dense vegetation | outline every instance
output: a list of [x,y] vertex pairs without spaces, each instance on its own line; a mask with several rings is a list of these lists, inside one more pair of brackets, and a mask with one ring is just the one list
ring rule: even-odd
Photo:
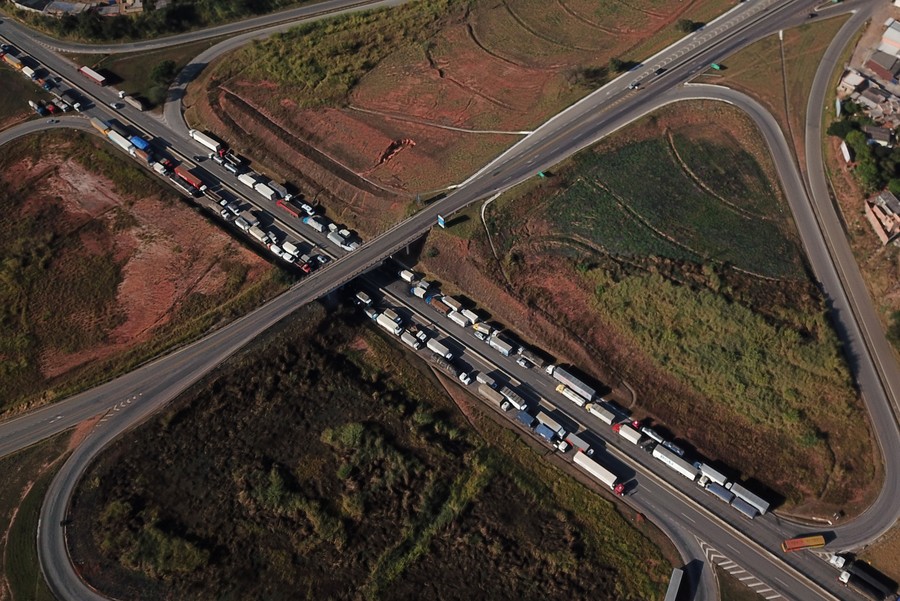
[[900,147],[889,148],[874,144],[869,144],[866,135],[860,128],[865,125],[875,125],[874,121],[863,113],[860,105],[848,100],[842,103],[842,117],[828,127],[827,133],[843,139],[851,150],[855,165],[854,172],[865,193],[872,193],[887,187],[895,194],[900,195]]
[[643,140],[604,152],[585,152],[575,158],[571,173],[577,173],[572,186],[567,187],[549,201],[549,214],[560,231],[570,231],[604,247],[609,253],[636,256],[652,255],[696,262],[730,263],[742,269],[768,276],[797,276],[803,270],[795,242],[785,234],[784,213],[777,204],[777,193],[765,177],[754,157],[741,148],[701,139],[692,142],[684,133]]
[[301,0],[172,0],[163,7],[155,10],[153,0],[148,0],[144,2],[145,11],[137,14],[114,17],[104,17],[93,11],[87,11],[74,15],[66,15],[58,19],[22,11],[18,15],[31,24],[35,25],[57,37],[91,41],[120,41],[146,39],[212,26],[305,3]]
[[[102,590],[120,598],[296,598],[364,599],[477,598],[501,599],[544,598],[648,599],[658,597],[668,573],[655,549],[602,498],[550,468],[512,433],[493,426],[504,451],[488,445],[471,430],[426,372],[427,367],[372,330],[358,331],[359,316],[309,305],[276,334],[271,335],[198,385],[159,418],[120,441],[90,470],[74,502],[73,557],[97,568],[87,578]],[[535,462],[540,478],[523,466]]]
[[348,93],[365,73],[369,71],[380,61],[403,45],[423,43],[438,30],[448,15],[457,11],[461,17],[467,3],[456,0],[440,0],[432,2],[417,1],[386,9],[349,14],[323,23],[311,22],[253,44],[235,55],[233,60],[217,73],[224,78],[239,71],[245,76],[286,86],[295,91],[295,101],[302,107],[330,106],[344,102]]
[[[718,123],[714,129],[695,122],[696,107],[672,107],[574,157],[548,177],[491,204],[487,218],[510,290],[582,341],[603,371],[616,374],[637,391],[639,407],[701,450],[757,478],[794,503],[815,499],[841,505],[856,500],[875,475],[865,456],[870,445],[863,412],[821,294],[808,277],[795,230],[780,192],[766,176],[775,170],[759,159],[761,146],[743,118],[726,109],[704,104],[702,110]],[[573,281],[582,293],[566,290]],[[726,142],[737,131],[745,137]]]

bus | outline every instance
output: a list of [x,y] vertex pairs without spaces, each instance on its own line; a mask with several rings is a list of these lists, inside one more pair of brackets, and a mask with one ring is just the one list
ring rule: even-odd
[[826,543],[824,536],[820,535],[816,535],[814,536],[802,537],[785,540],[782,544],[782,550],[785,552],[791,552],[806,549],[810,549],[824,547]]

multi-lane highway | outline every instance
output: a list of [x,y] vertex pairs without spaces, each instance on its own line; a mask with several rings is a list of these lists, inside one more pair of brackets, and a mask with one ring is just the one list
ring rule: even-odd
[[[438,213],[447,215],[472,202],[513,185],[677,96],[665,92],[721,57],[784,24],[804,19],[811,3],[799,1],[777,3],[764,1],[742,5],[722,20],[646,62],[642,68],[595,93],[547,123],[466,182],[456,192],[389,231],[248,316],[229,325],[198,342],[94,390],[0,426],[0,454],[9,452],[115,406],[65,465],[53,484],[42,514],[41,557],[48,579],[61,598],[91,598],[92,592],[85,588],[69,565],[65,551],[63,529],[51,527],[62,520],[69,495],[88,461],[109,441],[147,417],[261,331],[291,312],[297,305],[308,302],[361,273],[430,228]],[[699,492],[692,487],[675,493],[649,476],[640,476],[640,486],[632,501],[670,526],[670,532],[684,542],[696,535],[731,556],[780,594],[800,600],[822,596],[797,570],[825,583],[840,598],[854,598],[832,584],[834,574],[823,563],[808,555],[791,559],[790,565],[774,560],[755,541],[763,542],[768,549],[785,533],[776,522],[764,520],[733,526],[731,515],[716,516],[716,509],[701,510],[704,498],[690,499]],[[808,252],[820,279],[831,260],[820,231],[803,233],[798,210],[808,217],[809,211],[796,201],[807,198],[795,169],[791,170],[790,153],[770,116],[753,115],[763,130],[772,150]],[[125,110],[125,116],[156,137],[163,138],[188,157],[196,150],[191,141],[145,115]],[[28,46],[28,38],[13,40],[50,68],[76,82],[75,68],[44,48]],[[724,97],[752,113],[766,114],[751,102],[729,92],[692,89],[679,95]],[[841,280],[822,283],[832,299],[840,296]],[[108,100],[99,89],[89,91],[102,107]],[[525,376],[529,384],[540,388],[539,376]],[[668,69],[663,76],[653,77],[656,67],[665,65]],[[626,86],[635,79],[642,83],[636,91]],[[881,402],[864,392],[868,405]],[[645,457],[628,459],[642,466]],[[854,296],[856,304],[872,301]],[[810,243],[817,232],[821,241]],[[875,379],[866,386],[880,385]]]

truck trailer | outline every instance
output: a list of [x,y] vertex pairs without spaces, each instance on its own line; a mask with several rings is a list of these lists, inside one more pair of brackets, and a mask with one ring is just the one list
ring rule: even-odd
[[692,481],[696,480],[698,476],[698,470],[691,464],[660,444],[653,448],[652,456],[666,465],[679,474]]
[[556,387],[556,391],[580,407],[585,406],[586,400],[582,396],[578,394],[573,390],[569,388],[564,384],[560,384]]
[[249,230],[250,235],[255,239],[264,244],[268,242],[269,238],[268,234],[258,226],[252,226]]
[[254,185],[254,189],[261,195],[268,200],[272,201],[276,200],[278,196],[277,192],[267,185],[263,183],[258,182]]
[[490,346],[505,356],[510,356],[516,349],[512,344],[505,340],[495,331],[490,337],[488,341]]
[[577,450],[573,459],[574,463],[603,484],[612,490],[618,495],[624,494],[624,484],[619,483],[616,475],[580,450]]
[[416,337],[410,333],[404,330],[401,335],[401,340],[406,344],[415,350],[419,350],[423,344],[419,341]]
[[597,417],[607,424],[612,425],[616,420],[615,414],[608,410],[599,403],[590,403],[585,406],[585,408],[588,412]]
[[536,416],[537,420],[552,430],[555,434],[561,438],[565,437],[566,433],[563,427],[555,420],[543,411],[539,410]]
[[585,441],[581,438],[573,433],[567,433],[564,438],[573,448],[586,454],[591,456],[592,452],[590,445]]
[[732,507],[752,520],[760,514],[757,509],[742,499],[735,496],[731,503]]
[[466,327],[471,325],[470,321],[458,311],[451,311],[447,316],[454,322],[462,327]]
[[220,156],[224,154],[226,150],[224,144],[208,135],[196,129],[189,129],[189,136],[203,146]]
[[432,338],[427,341],[427,348],[440,355],[448,360],[452,360],[453,356],[452,352],[443,344],[439,342],[436,338]]
[[134,146],[130,142],[130,141],[115,131],[111,130],[107,132],[107,136],[109,140],[124,151],[129,153],[129,155],[133,155]]
[[527,408],[527,404],[523,397],[508,387],[505,386],[500,389],[500,393],[509,401],[512,406],[518,410],[522,411]]
[[129,140],[135,147],[145,151],[147,151],[151,148],[149,142],[138,136],[131,136]]
[[503,405],[506,400],[503,395],[498,392],[488,385],[480,382],[477,389],[479,394],[486,399],[491,402],[499,408],[503,409]]
[[730,485],[725,486],[736,496],[755,508],[761,515],[765,515],[769,508],[769,504],[758,496],[737,483],[730,483]]
[[320,220],[320,218],[313,216],[309,217],[303,217],[302,222],[308,225],[318,232],[323,233],[328,229],[326,224]]
[[139,98],[129,95],[124,97],[124,101],[128,104],[134,108],[139,111],[144,111],[144,106],[142,102]]
[[446,316],[450,311],[448,306],[441,302],[439,295],[430,295],[425,297],[426,303],[442,315]]
[[111,130],[110,126],[105,122],[92,116],[90,120],[91,125],[101,133],[105,135]]
[[206,185],[197,176],[192,173],[186,165],[177,165],[174,170],[175,174],[194,188],[201,192],[205,191]]
[[413,283],[417,279],[415,273],[409,270],[405,269],[399,272],[399,276],[400,276],[402,280],[408,283]]
[[103,86],[106,84],[106,78],[87,66],[83,66],[78,69],[79,73],[86,77],[98,85]]
[[546,372],[555,379],[585,398],[588,402],[592,401],[596,395],[596,390],[577,377],[559,366],[551,365],[546,368]]

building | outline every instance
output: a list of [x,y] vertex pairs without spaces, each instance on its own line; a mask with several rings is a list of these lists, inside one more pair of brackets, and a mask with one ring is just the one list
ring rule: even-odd
[[883,35],[878,49],[888,54],[896,56],[900,53],[900,23],[899,23],[893,19],[887,19],[889,20],[885,23],[886,29]]
[[865,201],[865,214],[880,240],[885,245],[900,238],[900,202],[890,191],[882,191],[876,196]]
[[865,64],[865,67],[870,70],[881,80],[887,82],[896,83],[898,74],[900,74],[900,61],[897,56],[884,52],[880,50],[876,50]]
[[868,125],[863,125],[861,129],[866,135],[870,144],[877,144],[886,147],[890,147],[892,144],[892,133],[890,129],[883,127]]
[[867,79],[854,70],[849,70],[842,78],[838,87],[838,94],[841,96],[848,96],[861,88]]
[[13,4],[19,9],[34,12],[42,13],[47,6],[52,0],[13,0]]

